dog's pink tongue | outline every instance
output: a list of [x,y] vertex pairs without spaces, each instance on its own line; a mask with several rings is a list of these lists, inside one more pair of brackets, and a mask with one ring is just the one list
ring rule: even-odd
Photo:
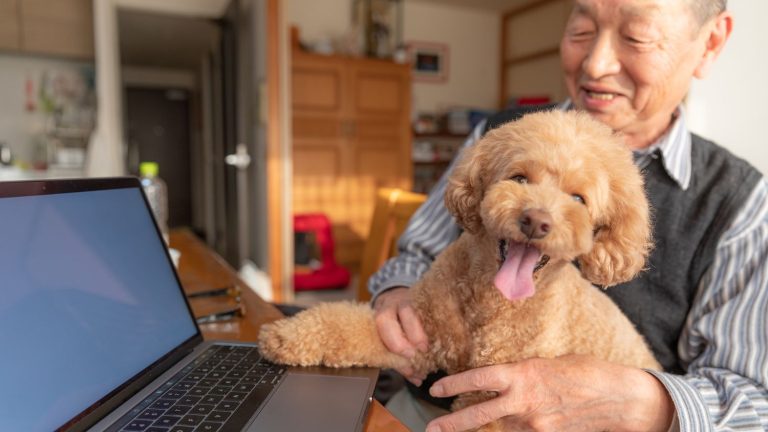
[[533,270],[540,257],[540,253],[536,248],[520,243],[513,243],[509,245],[506,259],[494,279],[494,284],[504,297],[511,301],[519,300],[532,296],[535,290],[533,280]]

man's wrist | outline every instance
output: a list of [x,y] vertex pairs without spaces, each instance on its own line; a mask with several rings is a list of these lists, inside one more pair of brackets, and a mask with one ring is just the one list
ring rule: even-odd
[[681,430],[706,430],[712,423],[709,411],[702,394],[700,386],[695,386],[690,382],[697,379],[693,377],[673,374],[651,370],[646,372],[651,374],[661,382],[665,387],[674,404],[676,422],[671,424],[670,431],[674,431],[673,427],[677,426]]
[[411,287],[407,286],[390,286],[380,291],[371,299],[370,304],[372,308],[375,308],[376,304],[376,303],[384,294],[389,293],[398,289],[408,289]]
[[676,409],[675,409],[671,423],[667,431],[668,432],[680,432],[680,428]]
[[396,288],[410,288],[416,281],[409,278],[398,278],[390,280],[386,283],[382,284],[372,293],[372,297],[370,301],[371,306],[373,306],[378,298],[383,294]]
[[647,403],[642,405],[650,412],[643,414],[648,418],[654,420],[650,426],[650,430],[665,432],[672,432],[679,429],[672,427],[677,425],[677,420],[675,404],[669,392],[664,384],[652,371],[644,370],[644,380],[646,384],[644,392],[647,398]]

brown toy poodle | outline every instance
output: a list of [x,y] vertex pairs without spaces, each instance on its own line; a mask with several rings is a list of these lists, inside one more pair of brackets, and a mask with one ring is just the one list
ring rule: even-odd
[[[442,369],[452,373],[478,367],[536,357],[551,358],[568,354],[590,355],[624,365],[653,369],[661,369],[641,336],[613,302],[595,284],[606,287],[632,279],[644,266],[650,247],[649,211],[640,173],[632,161],[631,153],[611,130],[583,113],[555,111],[531,114],[493,130],[466,152],[450,177],[444,202],[465,232],[440,255],[420,281],[411,288],[414,307],[429,338],[429,352],[419,353],[410,366],[421,373]],[[263,327],[258,340],[263,354],[274,362],[295,365],[402,367],[406,360],[386,350],[378,335],[370,305],[345,302],[321,304],[290,318]],[[455,400],[454,409],[476,403],[492,395],[466,394]],[[482,430],[494,430],[492,424]]]

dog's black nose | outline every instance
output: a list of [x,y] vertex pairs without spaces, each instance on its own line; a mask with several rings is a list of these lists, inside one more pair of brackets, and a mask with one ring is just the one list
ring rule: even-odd
[[545,237],[550,232],[552,224],[552,219],[550,215],[547,211],[540,209],[528,209],[523,211],[518,221],[521,231],[530,239],[539,239]]

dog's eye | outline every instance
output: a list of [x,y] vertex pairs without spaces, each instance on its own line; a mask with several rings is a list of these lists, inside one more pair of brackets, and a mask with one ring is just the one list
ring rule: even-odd
[[528,179],[525,176],[521,175],[516,175],[510,178],[510,179],[518,183],[522,184],[526,184],[528,183]]
[[585,201],[584,197],[578,194],[572,194],[572,198],[576,201],[582,204],[586,205],[586,201]]

